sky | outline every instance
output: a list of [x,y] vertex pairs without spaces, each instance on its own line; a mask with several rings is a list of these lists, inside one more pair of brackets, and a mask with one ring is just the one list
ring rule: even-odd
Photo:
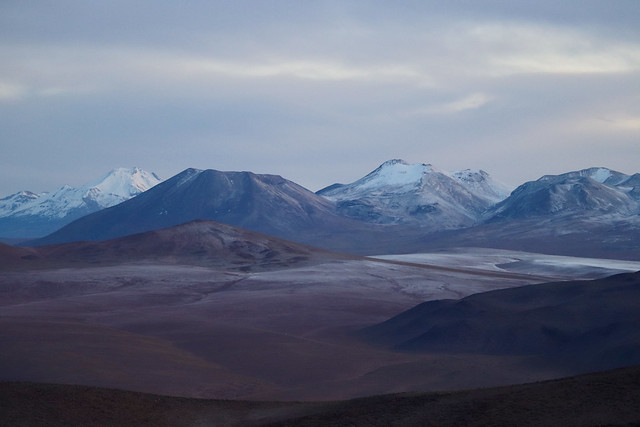
[[640,170],[640,0],[522,0],[374,1],[112,0],[3,0],[0,4],[0,198],[24,189],[38,192],[85,184],[118,167],[141,167],[166,179],[189,167],[277,174],[315,191],[336,182],[352,183],[389,159],[400,158],[412,163],[429,163],[442,170],[482,169],[512,187],[548,174],[552,175],[599,165],[630,174]]

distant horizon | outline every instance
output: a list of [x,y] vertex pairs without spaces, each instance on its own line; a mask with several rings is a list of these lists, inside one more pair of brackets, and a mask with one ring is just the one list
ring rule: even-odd
[[[188,169],[207,170],[217,170],[223,172],[249,172],[258,174],[277,175],[295,183],[315,193],[325,188],[335,184],[348,184],[357,181],[372,172],[386,162],[392,160],[403,160],[405,159],[393,158],[382,162],[360,176],[350,181],[344,182],[335,181],[317,189],[310,188],[298,181],[291,179],[284,175],[276,172],[258,172],[250,170],[225,170],[213,168],[198,168],[188,167],[177,172],[169,176],[163,176],[154,171],[137,166],[122,166],[114,167],[105,172],[99,174],[85,182],[80,182],[76,184],[64,183],[45,189],[37,191],[32,189],[26,188],[21,189],[5,194],[0,193],[0,199],[16,194],[23,191],[28,191],[37,194],[41,194],[51,192],[66,186],[79,187],[86,185],[119,169],[131,169],[138,168],[150,173],[154,174],[163,181],[165,181],[183,172]],[[430,165],[446,173],[452,173],[467,170],[482,170],[490,175],[495,180],[511,188],[512,190],[527,182],[534,181],[546,175],[558,175],[566,173],[595,168],[602,168],[628,175],[632,175],[640,171],[630,173],[602,166],[591,166],[573,170],[569,170],[558,173],[546,173],[534,179],[529,180],[514,184],[502,181],[489,171],[479,168],[469,167],[457,170],[446,170],[435,164],[422,162],[406,162],[410,164],[425,164]]]

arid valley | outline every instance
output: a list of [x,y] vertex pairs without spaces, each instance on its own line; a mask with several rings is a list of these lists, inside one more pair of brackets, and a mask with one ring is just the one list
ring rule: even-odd
[[[365,338],[362,329],[376,325],[425,301],[455,300],[479,293],[547,282],[596,279],[640,270],[640,262],[558,256],[493,249],[466,248],[421,254],[369,257],[341,255],[207,221],[198,221],[169,229],[104,242],[23,248],[4,247],[2,273],[0,277],[0,338],[2,345],[0,376],[3,380],[95,386],[180,397],[261,401],[331,401],[411,391],[446,391],[544,381],[603,369],[585,357],[570,364],[537,354],[502,352],[401,351]],[[601,340],[603,346],[616,344]],[[59,268],[50,268],[53,259]]]

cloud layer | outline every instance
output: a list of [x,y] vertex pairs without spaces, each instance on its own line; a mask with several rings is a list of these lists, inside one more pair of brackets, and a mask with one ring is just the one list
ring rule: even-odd
[[66,183],[80,184],[115,167],[136,165],[168,177],[187,167],[279,173],[314,190],[338,180],[345,182],[357,179],[390,157],[435,164],[443,169],[482,168],[512,185],[546,174],[603,165],[629,173],[638,172],[640,105],[640,3],[631,1],[508,2],[492,1],[413,2],[345,1],[119,2],[62,1],[53,3],[5,2],[0,7],[0,126],[3,130],[0,197],[25,188],[40,192]]

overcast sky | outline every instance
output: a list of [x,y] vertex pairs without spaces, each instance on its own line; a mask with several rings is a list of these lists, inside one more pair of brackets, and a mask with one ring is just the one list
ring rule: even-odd
[[167,178],[189,167],[279,174],[314,191],[336,182],[353,182],[386,160],[398,157],[412,163],[430,163],[443,170],[482,169],[511,186],[543,176],[600,165],[631,174],[640,171],[640,0],[434,1],[247,1],[149,0],[71,1],[5,0],[0,3],[0,198],[20,190],[41,191],[86,183],[117,167],[138,166]]

